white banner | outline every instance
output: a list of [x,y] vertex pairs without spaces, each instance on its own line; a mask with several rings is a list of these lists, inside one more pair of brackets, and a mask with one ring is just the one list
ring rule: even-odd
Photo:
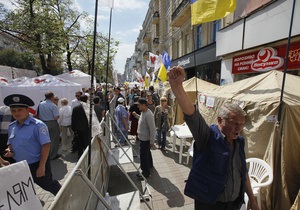
[[34,186],[34,182],[32,177],[30,171],[29,167],[26,161],[23,161],[0,168],[0,178],[1,182],[0,195],[0,210],[42,210],[43,208],[39,199],[36,194]]

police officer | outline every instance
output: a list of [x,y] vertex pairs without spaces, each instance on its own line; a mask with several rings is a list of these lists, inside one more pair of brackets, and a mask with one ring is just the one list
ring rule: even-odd
[[47,126],[40,120],[29,115],[29,107],[34,106],[34,102],[29,97],[18,94],[13,94],[8,96],[4,100],[4,104],[10,107],[12,115],[16,120],[9,125],[8,132],[8,147],[5,151],[4,157],[13,157],[18,162],[24,160],[26,160],[29,166],[34,182],[42,188],[56,195],[61,187],[58,181],[53,179],[51,170],[50,161],[48,157],[50,149],[50,138]]

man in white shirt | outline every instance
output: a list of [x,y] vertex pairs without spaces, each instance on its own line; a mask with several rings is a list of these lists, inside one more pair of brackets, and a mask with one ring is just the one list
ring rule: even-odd
[[80,101],[79,103],[80,100],[79,100],[83,93],[81,91],[77,91],[75,94],[75,96],[76,98],[72,100],[71,105],[72,111],[74,107],[80,105]]

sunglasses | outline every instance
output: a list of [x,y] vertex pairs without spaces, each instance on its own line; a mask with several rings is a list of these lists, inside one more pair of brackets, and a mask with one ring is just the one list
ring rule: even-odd
[[166,100],[161,100],[161,102],[166,102]]

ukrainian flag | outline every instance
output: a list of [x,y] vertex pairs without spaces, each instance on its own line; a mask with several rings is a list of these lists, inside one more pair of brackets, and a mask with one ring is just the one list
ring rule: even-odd
[[236,9],[236,0],[190,0],[191,6],[191,15],[192,25],[195,25],[220,19],[225,17]]
[[164,51],[162,55],[162,61],[160,69],[158,73],[158,78],[163,82],[165,82],[167,79],[167,72],[170,68],[171,64],[171,59],[168,53]]

